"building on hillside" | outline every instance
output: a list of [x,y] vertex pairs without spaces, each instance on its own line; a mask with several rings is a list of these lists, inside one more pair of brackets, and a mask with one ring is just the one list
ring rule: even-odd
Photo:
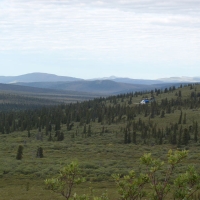
[[148,104],[149,103],[149,99],[144,99],[139,103],[142,104]]
[[141,100],[140,103],[141,104],[147,104],[156,100],[155,99],[154,97],[149,98],[151,99],[146,98]]

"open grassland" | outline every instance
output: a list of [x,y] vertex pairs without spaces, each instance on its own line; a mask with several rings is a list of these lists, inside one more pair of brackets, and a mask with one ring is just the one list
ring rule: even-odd
[[[138,174],[144,169],[140,163],[139,158],[145,153],[151,152],[154,157],[164,160],[169,149],[189,149],[189,155],[182,165],[179,165],[175,174],[185,171],[188,164],[194,165],[199,173],[200,157],[200,134],[198,126],[198,140],[194,142],[194,131],[190,133],[190,138],[188,144],[171,144],[168,136],[162,135],[162,144],[158,144],[154,137],[148,137],[144,139],[141,131],[137,131],[137,141],[134,145],[133,141],[125,144],[124,133],[128,123],[137,123],[141,120],[150,126],[147,132],[150,134],[151,124],[156,124],[157,129],[165,132],[166,127],[170,127],[171,125],[179,122],[181,112],[187,116],[185,123],[181,122],[178,126],[183,129],[194,125],[194,121],[200,124],[200,108],[197,104],[191,107],[191,105],[185,106],[187,104],[176,106],[172,106],[169,114],[164,104],[162,108],[165,112],[165,116],[156,115],[150,118],[151,104],[141,106],[141,111],[134,116],[134,119],[128,120],[126,114],[122,113],[120,120],[118,116],[114,116],[113,120],[107,120],[107,117],[99,123],[97,118],[86,123],[85,121],[71,121],[73,127],[69,130],[67,124],[61,124],[61,131],[64,135],[63,141],[57,141],[53,125],[51,133],[52,138],[49,142],[50,134],[45,131],[43,126],[39,132],[37,127],[32,129],[29,135],[27,130],[17,130],[8,134],[0,134],[0,189],[1,199],[25,200],[26,199],[42,200],[57,199],[65,199],[60,195],[44,189],[44,179],[54,177],[62,167],[68,164],[72,161],[78,161],[83,174],[86,178],[86,183],[81,184],[75,191],[80,194],[89,193],[92,187],[97,195],[107,190],[110,199],[117,199],[118,196],[116,187],[111,174],[126,174],[133,168]],[[146,97],[151,98],[151,93],[139,94],[133,97],[125,96],[120,96],[107,99],[102,104],[108,108],[119,104],[130,109],[138,106],[139,101]],[[200,86],[196,85],[191,88],[190,86],[179,88],[173,91],[168,91],[155,95],[156,102],[159,106],[165,98],[169,100],[176,97],[181,94],[183,100],[191,97],[191,92],[200,92]],[[23,145],[23,157],[20,161],[16,159],[17,151],[19,145]],[[36,157],[38,147],[42,147],[44,156],[42,159]],[[84,127],[87,129],[84,134]],[[89,135],[89,125],[91,130]]]
[[[133,168],[138,174],[143,168],[138,159],[145,153],[151,152],[154,157],[164,160],[169,149],[177,149],[176,145],[162,144],[164,145],[145,145],[123,144],[123,138],[118,134],[109,131],[101,136],[100,133],[93,133],[91,137],[87,138],[83,138],[81,133],[73,138],[71,133],[66,131],[64,126],[62,131],[65,131],[65,138],[62,142],[52,141],[48,141],[48,136],[44,136],[42,141],[36,139],[37,131],[31,131],[31,137],[27,138],[27,132],[18,132],[7,135],[1,135],[0,140],[0,153],[1,151],[0,160],[1,164],[0,169],[0,192],[3,198],[0,199],[20,199],[18,200],[32,199],[36,200],[43,199],[63,199],[61,195],[53,193],[44,189],[44,179],[54,177],[62,167],[68,164],[72,161],[78,161],[87,182],[79,186],[75,190],[79,194],[90,193],[90,188],[94,188],[97,195],[107,190],[111,199],[117,199],[117,192],[116,187],[111,175],[115,173],[126,174]],[[198,166],[200,165],[200,143],[195,143],[182,148],[189,148],[189,156],[184,165],[180,165],[176,172],[184,172],[188,164],[195,165],[199,172]],[[22,160],[16,160],[17,147],[20,143],[24,146],[24,152]],[[36,153],[39,146],[43,147],[44,153],[44,158],[37,158]]]

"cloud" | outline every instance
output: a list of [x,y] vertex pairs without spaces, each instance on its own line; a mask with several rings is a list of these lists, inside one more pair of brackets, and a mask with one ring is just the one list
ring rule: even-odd
[[187,57],[195,59],[199,59],[197,53],[200,52],[200,15],[199,11],[200,5],[199,1],[173,0],[164,1],[154,0],[112,0],[108,1],[104,0],[73,0],[69,1],[65,0],[15,0],[7,1],[5,0],[0,2],[0,40],[1,44],[0,51],[11,50],[56,51],[60,50],[68,52],[71,51],[70,57],[76,58],[78,54],[85,58],[88,55],[98,58],[102,57],[123,59],[150,60],[158,59],[166,61],[175,59],[180,60]]

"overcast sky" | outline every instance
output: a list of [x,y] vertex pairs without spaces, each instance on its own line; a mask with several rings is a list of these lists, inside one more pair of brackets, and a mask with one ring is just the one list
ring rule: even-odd
[[113,76],[123,77],[153,79],[166,77],[183,76],[200,76],[200,0],[101,0],[0,0],[0,75],[19,75],[34,72],[42,72],[81,78],[92,78]]

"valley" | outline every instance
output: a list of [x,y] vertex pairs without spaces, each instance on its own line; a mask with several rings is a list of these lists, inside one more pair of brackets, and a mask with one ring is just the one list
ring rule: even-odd
[[[185,171],[188,164],[193,164],[200,173],[198,166],[200,163],[199,157],[200,153],[199,146],[199,133],[200,85],[189,83],[178,87],[171,86],[162,90],[155,88],[154,90],[122,94],[105,97],[98,97],[88,100],[81,99],[79,102],[67,104],[60,104],[55,100],[60,94],[54,94],[52,100],[47,96],[48,101],[43,99],[46,94],[41,95],[40,101],[42,106],[35,109],[31,109],[31,103],[26,109],[8,110],[5,112],[1,109],[0,118],[0,153],[1,151],[0,161],[2,164],[0,168],[0,192],[5,199],[26,199],[31,196],[31,198],[36,200],[43,199],[62,199],[64,198],[60,195],[44,189],[44,179],[54,177],[62,167],[73,161],[77,161],[86,180],[87,181],[73,190],[79,194],[90,194],[90,187],[94,188],[95,195],[99,195],[107,190],[110,199],[115,199],[119,198],[112,175],[117,174],[125,175],[133,168],[138,174],[141,169],[139,158],[145,153],[151,153],[156,158],[165,160],[169,149],[178,150],[189,150],[189,155],[184,164],[178,166],[175,173],[181,173]],[[31,101],[38,105],[38,98],[31,96],[20,99],[21,96],[10,94],[6,101],[13,98],[13,102],[18,100],[23,103]],[[21,160],[16,159],[17,150],[20,144],[23,146],[23,155]],[[155,101],[145,105],[138,104],[142,99],[154,97]],[[44,157],[40,158],[36,156],[38,147],[42,147]],[[47,104],[52,101],[51,107]]]

